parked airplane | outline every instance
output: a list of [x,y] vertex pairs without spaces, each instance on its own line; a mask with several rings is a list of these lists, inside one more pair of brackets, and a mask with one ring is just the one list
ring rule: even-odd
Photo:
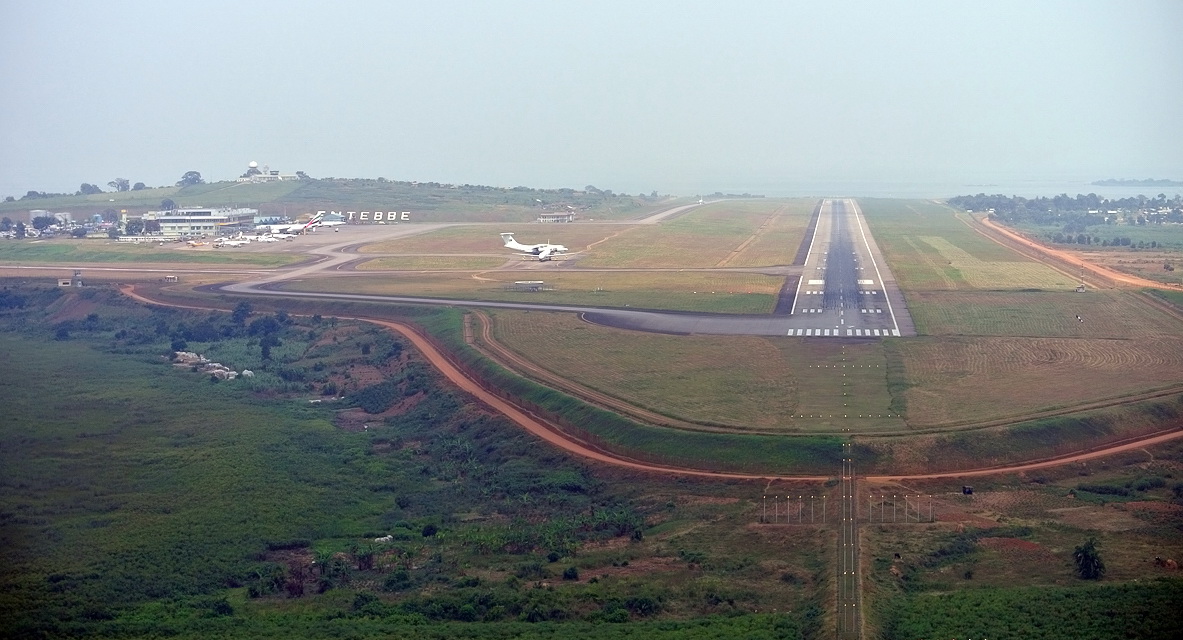
[[297,234],[305,232],[309,230],[313,227],[319,225],[323,214],[318,213],[311,218],[308,222],[304,223],[277,224],[263,225],[256,227],[256,231],[275,233],[284,233]]
[[313,224],[310,220],[310,228],[321,227],[333,227],[343,225],[346,223],[342,221],[325,221],[322,214],[317,214],[314,219],[315,223]]
[[238,247],[246,245],[250,243],[250,239],[242,239],[222,240],[215,243],[213,247]]
[[514,238],[512,233],[501,233],[500,235],[506,248],[526,252],[524,255],[536,256],[539,261],[546,261],[551,259],[554,255],[567,252],[568,248],[563,245],[544,243],[529,245],[518,243]]

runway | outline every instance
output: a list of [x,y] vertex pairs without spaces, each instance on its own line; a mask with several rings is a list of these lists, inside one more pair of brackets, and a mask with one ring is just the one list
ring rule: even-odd
[[764,316],[655,311],[572,305],[559,305],[365,294],[294,292],[281,289],[284,281],[306,277],[358,258],[345,250],[349,242],[313,250],[326,260],[260,279],[218,287],[223,292],[294,298],[340,300],[404,304],[421,304],[578,313],[589,322],[626,329],[667,334],[792,336],[796,337],[868,339],[915,336],[915,331],[900,292],[853,200],[822,200],[814,233],[807,238],[808,252],[790,314]]

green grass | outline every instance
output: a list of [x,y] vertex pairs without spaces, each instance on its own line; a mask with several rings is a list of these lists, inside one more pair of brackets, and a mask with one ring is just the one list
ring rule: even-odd
[[[783,278],[743,272],[586,273],[565,271],[519,271],[498,270],[471,274],[460,272],[452,273],[401,274],[397,277],[379,276],[308,280],[286,283],[283,288],[289,291],[332,292],[416,296],[557,304],[574,304],[598,307],[624,307],[722,313],[765,314],[773,309]],[[513,282],[520,280],[541,280],[554,289],[530,292],[511,291]]]
[[[237,366],[261,366],[256,380],[214,383],[157,355],[173,336],[236,333],[227,314],[146,309],[96,288],[74,293],[50,288],[5,292],[0,355],[8,365],[0,375],[5,411],[0,417],[0,549],[0,626],[19,636],[149,635],[259,637],[349,633],[358,637],[494,637],[517,636],[614,637],[675,635],[789,637],[816,624],[816,612],[809,617],[813,586],[777,581],[750,566],[758,539],[717,549],[707,536],[697,543],[712,565],[696,572],[667,562],[663,536],[642,540],[648,501],[626,497],[646,491],[682,493],[698,484],[607,482],[518,429],[443,390],[433,373],[392,354],[388,332],[325,318],[282,324],[272,363],[259,362],[259,346],[233,336],[188,344]],[[367,417],[369,431],[350,431],[331,425],[333,411],[306,402],[307,382],[282,379],[260,387],[263,372],[316,371],[319,364],[359,381],[376,371],[411,403],[392,415]],[[748,508],[729,500],[680,509],[670,497],[657,517],[748,519]],[[374,569],[351,568],[375,537],[390,533],[396,539],[389,552],[378,550]],[[406,316],[433,326],[453,326],[450,310],[411,311]],[[614,574],[623,559],[669,567],[637,577]],[[284,585],[312,573],[302,597],[283,597]],[[567,584],[557,573],[577,563],[585,579]],[[558,582],[555,589],[535,589],[514,574]],[[795,608],[795,615],[750,616],[777,606]],[[244,332],[273,317],[258,313],[244,321]],[[323,559],[331,574],[317,578],[312,559]],[[328,579],[329,591],[318,596],[314,584]],[[49,340],[59,328],[68,328],[68,339]],[[706,484],[705,492],[728,491],[726,485]],[[559,565],[545,558],[552,552],[566,559]],[[294,383],[292,400],[279,393]],[[725,587],[733,575],[743,587]]]
[[[1082,233],[1093,237],[1092,245],[1066,244],[1059,245],[1071,249],[1081,249],[1127,251],[1136,256],[1137,250],[1128,246],[1101,247],[1102,241],[1112,241],[1116,238],[1128,238],[1135,244],[1141,242],[1147,245],[1155,241],[1158,246],[1156,250],[1183,251],[1183,225],[1175,224],[1151,225],[1091,225],[1084,232],[1076,231],[1071,234],[1073,238]],[[1059,226],[1027,224],[1015,225],[1016,229],[1045,241],[1051,244],[1052,237],[1057,233],[1063,234],[1063,228]]]
[[910,640],[916,638],[1022,638],[1032,640],[1075,640],[1081,638],[1126,638],[1142,640],[1167,640],[1183,636],[1183,623],[1175,613],[1183,597],[1183,580],[1159,580],[1143,584],[1106,585],[1070,588],[1053,588],[967,589],[947,594],[923,594],[895,601],[883,636],[885,640]]
[[[0,205],[0,212],[23,212],[30,209],[69,210],[77,215],[101,212],[107,209],[126,210],[136,213],[159,209],[162,199],[171,199],[180,206],[247,206],[257,208],[269,215],[297,215],[318,210],[393,210],[410,212],[414,221],[532,222],[539,212],[574,206],[583,218],[612,219],[630,219],[672,206],[666,199],[553,190],[467,186],[450,188],[439,185],[368,179],[326,179],[319,180],[249,183],[222,181],[181,188],[172,186],[138,191],[102,193],[89,196],[64,196],[40,199],[22,199]],[[540,210],[537,199],[548,205]]]
[[[747,251],[739,253],[732,266],[761,266],[791,264],[809,218],[809,209],[803,201],[761,200],[752,201],[724,201],[700,207],[660,225],[634,227],[590,250],[580,262],[581,266],[596,267],[671,268],[714,267],[723,264],[753,236],[758,236]],[[766,222],[771,226],[765,229],[768,241],[781,244],[776,247],[764,247],[758,232]]]
[[917,291],[940,290],[1018,290],[1032,288],[1071,289],[1074,284],[1072,279],[1019,254],[977,233],[967,224],[968,217],[945,205],[928,201],[859,199],[859,204],[876,239],[905,294]]
[[55,240],[39,241],[32,240],[0,242],[0,259],[14,262],[135,263],[247,264],[261,266],[283,266],[303,260],[303,256],[251,252],[205,251],[186,250],[176,243],[169,243],[162,247],[149,243],[138,245],[119,244],[108,240]]

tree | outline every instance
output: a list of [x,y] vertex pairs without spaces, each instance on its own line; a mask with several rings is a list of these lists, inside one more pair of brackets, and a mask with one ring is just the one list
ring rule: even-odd
[[114,209],[108,208],[101,213],[103,221],[113,223],[118,221],[119,217],[119,213]]
[[232,313],[231,318],[234,323],[241,326],[245,324],[245,320],[249,317],[253,310],[252,305],[246,301],[240,301],[235,307]]
[[6,216],[0,219],[0,232],[7,232],[11,230],[14,224],[12,219]]
[[91,195],[96,194],[103,193],[100,187],[87,183],[82,183],[78,192],[79,195]]
[[55,217],[51,216],[35,216],[31,221],[33,227],[39,231],[43,230],[49,226],[55,224],[57,221]]
[[144,226],[144,233],[160,233],[161,229],[160,222],[156,220],[149,220],[143,222]]
[[141,182],[137,182],[132,186],[131,190],[134,191],[144,190],[146,187],[145,183]]
[[126,225],[126,233],[129,235],[141,235],[144,230],[145,224],[143,220],[137,220],[133,219],[128,221]]
[[187,171],[175,185],[179,187],[186,187],[194,185],[203,184],[204,182],[199,172],[195,171]]
[[111,227],[108,231],[108,237],[111,239],[116,239],[121,235],[117,227]]
[[1098,580],[1102,578],[1105,572],[1105,567],[1097,549],[1095,538],[1089,538],[1085,544],[1076,547],[1073,553],[1077,573],[1082,579]]
[[128,179],[124,178],[117,178],[107,183],[109,186],[119,192],[125,192],[130,190],[130,183]]
[[[85,238],[89,232],[83,227],[79,227],[71,230],[71,236],[75,238]],[[113,232],[117,230],[112,229]]]
[[7,202],[15,202],[15,198],[12,196],[6,196],[4,201]]
[[167,198],[162,200],[160,206],[160,210],[165,211],[173,211],[177,209],[177,204],[171,199]]
[[26,237],[26,226],[24,222],[17,222],[16,226],[15,235],[16,239],[22,239]]

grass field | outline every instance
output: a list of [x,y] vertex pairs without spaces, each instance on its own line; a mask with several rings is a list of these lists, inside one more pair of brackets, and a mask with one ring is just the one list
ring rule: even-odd
[[967,224],[968,218],[948,206],[927,201],[860,199],[859,204],[876,239],[901,287],[907,292],[950,290],[1019,290],[1033,288],[1060,290],[1070,290],[1077,284],[1073,279],[1010,250],[978,234]]
[[641,334],[588,324],[569,314],[547,314],[498,311],[495,315],[498,341],[554,372],[608,394],[664,414],[700,424],[722,425],[739,429],[792,433],[835,432],[848,427],[859,433],[904,428],[899,418],[889,418],[891,401],[884,384],[884,358],[879,343],[842,344],[837,341],[805,341],[791,338],[683,336]]
[[[982,479],[972,496],[962,495],[947,483],[920,483],[907,487],[869,487],[868,496],[885,496],[884,505],[900,492],[932,494],[937,523],[869,525],[862,530],[871,629],[887,640],[924,637],[1126,638],[1173,638],[1183,631],[1177,616],[1163,614],[1176,608],[1183,584],[1174,573],[1155,567],[1152,558],[1183,555],[1183,544],[1171,532],[1183,516],[1176,479],[1183,468],[1183,446],[1173,444],[1150,451],[1133,452],[1099,463],[1047,470],[1031,477]],[[1078,578],[1074,570],[1072,550],[1089,538],[1096,538],[1107,573],[1099,583]],[[859,505],[865,519],[867,504]]]
[[814,200],[762,200],[724,201],[700,207],[661,225],[638,226],[623,230],[614,238],[590,250],[579,262],[582,267],[683,268],[730,266],[762,266],[791,264],[809,221]]
[[239,264],[261,266],[282,266],[300,261],[304,256],[288,254],[276,254],[256,252],[204,251],[188,250],[177,243],[169,243],[162,247],[151,243],[137,244],[117,243],[107,240],[76,240],[54,239],[43,241],[29,240],[0,242],[0,260],[17,262],[122,263],[144,263]]
[[496,339],[524,356],[582,384],[658,412],[694,422],[725,425],[741,429],[779,430],[793,427],[792,416],[798,412],[797,373],[774,345],[762,337],[713,338],[641,334],[588,324],[571,314],[497,311],[495,315]]
[[439,271],[437,270],[476,271],[493,269],[506,263],[506,259],[497,257],[461,256],[401,256],[376,258],[358,264],[356,268],[361,271],[378,270]]
[[[357,380],[380,365],[391,380],[414,384],[413,403],[369,418],[369,430],[336,428],[334,412],[283,393],[256,394],[238,381],[216,383],[153,354],[173,331],[218,334],[229,314],[152,311],[96,294],[63,293],[50,288],[31,297],[51,308],[51,321],[13,332],[11,311],[1,316],[0,353],[10,365],[0,375],[7,410],[1,419],[0,538],[0,625],[15,635],[227,637],[281,637],[348,634],[354,637],[530,637],[534,632],[567,637],[685,637],[685,630],[713,629],[724,637],[791,637],[816,633],[828,538],[820,530],[754,530],[754,490],[717,483],[598,475],[441,389],[429,372],[389,362],[377,331],[321,319],[285,330],[263,373],[346,369]],[[232,339],[192,345],[231,360],[258,357],[258,345],[237,356]],[[68,339],[47,338],[60,323],[71,323]],[[787,547],[773,559],[760,553],[771,545]],[[385,547],[372,539],[388,533],[394,540]],[[271,316],[257,314],[242,331]],[[45,313],[28,305],[21,314]]]
[[583,251],[593,244],[601,242],[629,228],[621,225],[581,224],[535,224],[506,223],[499,225],[464,225],[450,226],[428,233],[364,245],[358,252],[365,254],[377,254],[390,253],[493,254],[509,259],[518,253],[505,248],[499,234],[503,232],[513,233],[519,242],[531,244],[545,242],[565,245],[573,252]]
[[[769,313],[773,308],[784,278],[741,272],[666,272],[662,273],[590,272],[525,270],[521,271],[493,270],[473,273],[401,274],[395,276],[338,278],[295,282],[285,285],[285,289],[293,291],[321,291],[456,298],[612,307],[628,307],[728,313]],[[512,291],[510,287],[514,281],[542,280],[554,290],[530,292]]]
[[976,336],[1050,337],[1081,339],[1108,339],[1142,341],[1180,335],[1183,325],[1177,317],[1149,304],[1136,293],[1122,290],[1091,290],[1085,293],[1036,291],[974,291],[970,292],[930,291],[908,291],[908,307],[920,333],[933,336],[957,335]]
[[905,394],[909,424],[918,427],[970,420],[984,420],[1016,415],[1031,411],[1061,407],[1183,384],[1183,338],[1177,335],[1153,340],[1022,338],[1009,337],[919,338],[896,344],[910,385]]

